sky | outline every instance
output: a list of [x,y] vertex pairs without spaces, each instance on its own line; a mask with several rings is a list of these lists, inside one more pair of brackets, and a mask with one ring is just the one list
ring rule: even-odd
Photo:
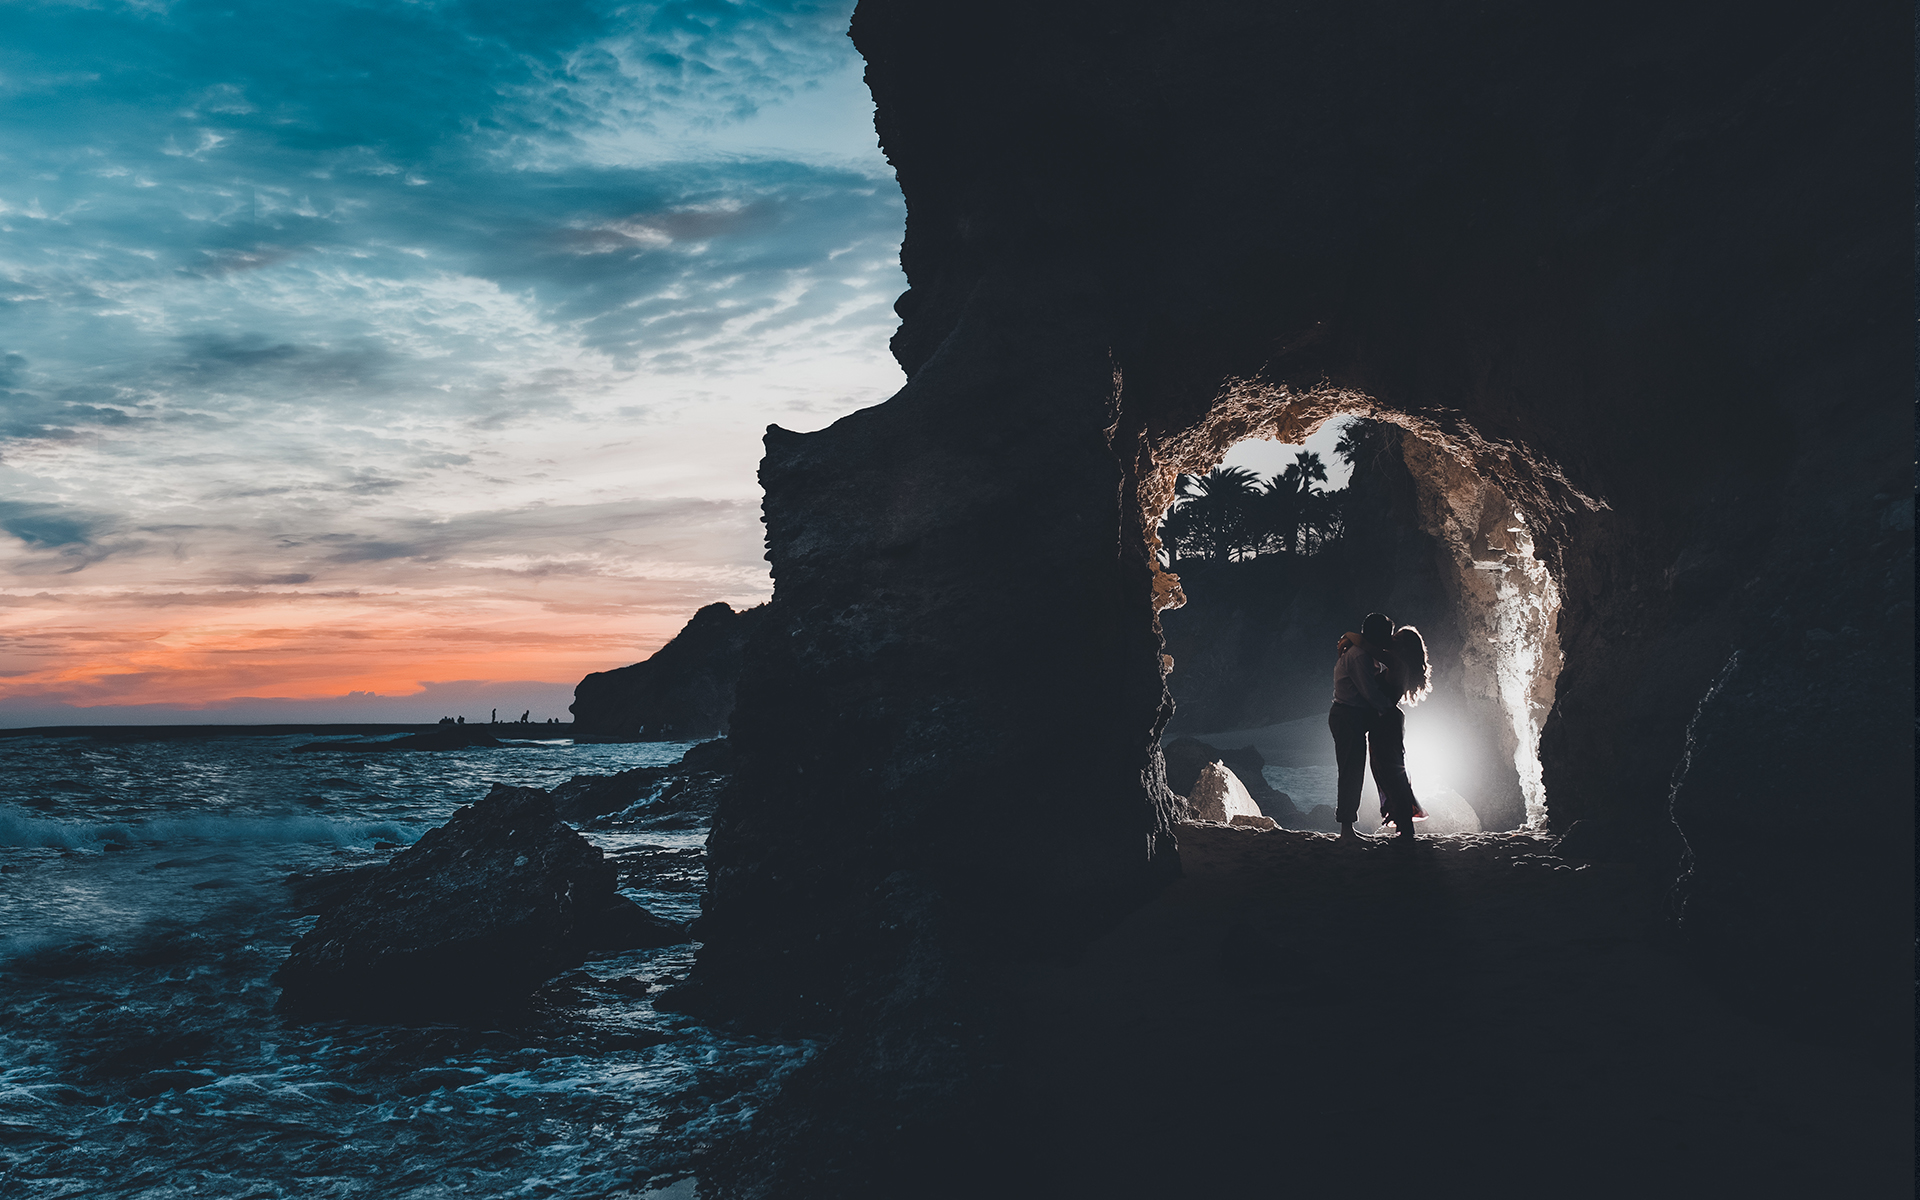
[[1249,439],[1232,447],[1222,462],[1222,466],[1246,468],[1264,479],[1283,472],[1302,450],[1318,454],[1327,471],[1327,481],[1318,486],[1328,490],[1337,490],[1346,487],[1352,475],[1352,467],[1337,455],[1334,449],[1349,422],[1347,418],[1336,418],[1321,425],[1300,444],[1290,444],[1264,439]]
[[754,475],[767,423],[808,431],[890,396],[904,380],[889,354],[904,206],[876,141],[845,2],[526,3],[14,1],[0,6],[0,726],[110,722],[402,721],[487,713],[562,717],[580,676],[647,657],[703,603],[755,604],[769,595]]

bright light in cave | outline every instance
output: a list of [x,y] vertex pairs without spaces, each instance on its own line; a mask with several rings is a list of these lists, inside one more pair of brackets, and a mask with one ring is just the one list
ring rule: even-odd
[[[1547,803],[1537,748],[1561,663],[1554,625],[1560,601],[1557,585],[1535,553],[1528,521],[1499,485],[1441,444],[1398,430],[1377,454],[1368,423],[1344,415],[1326,421],[1299,445],[1252,438],[1231,446],[1215,473],[1188,476],[1158,533],[1163,564],[1180,582],[1188,607],[1163,614],[1175,699],[1189,714],[1177,734],[1216,732],[1220,747],[1261,746],[1270,784],[1289,794],[1312,829],[1332,819],[1309,812],[1336,799],[1324,715],[1277,717],[1323,707],[1329,683],[1315,631],[1354,628],[1369,609],[1423,627],[1443,686],[1406,715],[1406,767],[1433,834],[1542,826]],[[1440,554],[1430,568],[1402,559],[1411,543],[1384,530],[1419,530]],[[1358,817],[1364,833],[1378,826],[1378,796],[1369,777]],[[1412,478],[1411,498],[1400,483],[1375,481],[1373,472],[1403,470]]]
[[1462,765],[1457,738],[1442,735],[1431,723],[1423,724],[1410,713],[1406,736],[1406,767],[1417,797],[1454,789],[1451,780],[1460,779]]
[[1527,828],[1543,828],[1546,820],[1546,793],[1538,751],[1541,728],[1550,705],[1553,683],[1559,668],[1558,642],[1552,631],[1560,604],[1559,591],[1546,566],[1534,557],[1534,545],[1522,514],[1516,511],[1506,530],[1513,550],[1505,556],[1496,590],[1494,643],[1496,676],[1502,705],[1513,725],[1516,742],[1514,761],[1526,802]]

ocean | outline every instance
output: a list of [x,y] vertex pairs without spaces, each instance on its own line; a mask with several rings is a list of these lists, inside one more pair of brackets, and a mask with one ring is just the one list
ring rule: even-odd
[[[0,738],[0,1197],[641,1197],[685,1174],[711,1139],[749,1119],[760,1096],[811,1052],[811,1045],[723,1035],[651,1003],[691,968],[692,945],[603,956],[550,984],[527,1014],[488,1027],[297,1024],[275,1017],[269,977],[313,918],[292,912],[287,876],[378,862],[500,783],[547,788],[570,777],[676,762],[690,743],[591,745],[528,738],[500,748],[456,751],[296,751],[313,733],[265,737],[228,732],[162,741],[111,735]],[[656,914],[680,921],[698,915],[706,831],[612,830],[585,834],[620,865],[623,892]]]

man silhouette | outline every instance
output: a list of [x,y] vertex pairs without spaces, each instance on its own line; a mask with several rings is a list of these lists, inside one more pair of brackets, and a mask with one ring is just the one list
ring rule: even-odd
[[1335,743],[1338,774],[1336,817],[1343,842],[1358,839],[1354,829],[1368,761],[1368,736],[1384,716],[1396,709],[1398,699],[1390,686],[1387,667],[1377,652],[1389,644],[1394,628],[1392,620],[1381,613],[1369,613],[1363,622],[1359,642],[1344,634],[1337,644],[1333,700],[1328,723]]

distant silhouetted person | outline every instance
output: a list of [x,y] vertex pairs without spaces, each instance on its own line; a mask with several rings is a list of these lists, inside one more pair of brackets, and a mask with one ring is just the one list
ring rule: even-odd
[[464,725],[465,723],[464,715],[460,715],[457,719],[456,723],[460,725]]
[[495,708],[490,710],[490,724],[497,724],[497,708]]
[[526,710],[520,720],[520,723],[530,723],[530,710]]

